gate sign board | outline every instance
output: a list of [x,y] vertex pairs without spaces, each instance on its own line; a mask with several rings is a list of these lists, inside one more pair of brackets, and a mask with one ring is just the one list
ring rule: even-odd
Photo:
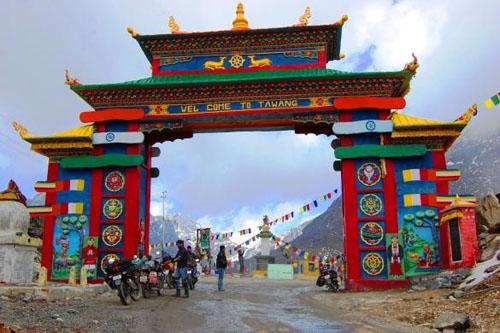
[[353,134],[372,133],[388,133],[392,132],[393,128],[393,122],[390,120],[360,120],[362,121],[344,122],[338,122],[333,125],[333,130],[334,134],[339,135]]
[[141,132],[106,132],[102,133],[93,133],[93,144],[115,144],[117,143],[122,144],[136,144],[144,142],[144,134]]
[[292,279],[294,278],[293,271],[293,265],[285,264],[268,264],[267,269],[267,275],[269,279],[294,280]]
[[[211,132],[292,130],[299,134],[336,134],[341,137],[332,144],[336,155],[335,170],[341,172],[344,221],[344,252],[346,263],[346,290],[388,289],[407,286],[409,277],[440,271],[442,267],[439,209],[444,202],[449,203],[447,182],[458,179],[460,173],[446,170],[446,153],[477,111],[473,106],[454,121],[441,122],[393,112],[406,106],[405,97],[418,66],[416,57],[399,71],[369,72],[347,72],[328,69],[326,63],[341,59],[341,35],[347,17],[320,25],[297,25],[268,29],[251,29],[241,7],[231,30],[205,32],[146,35],[127,29],[151,65],[151,75],[141,79],[116,83],[84,84],[66,74],[66,84],[94,109],[80,114],[80,121],[93,124],[46,136],[32,135],[16,126],[22,139],[29,142],[32,150],[48,158],[48,180],[35,186],[37,191],[50,192],[43,207],[30,207],[31,214],[44,215],[46,224],[58,226],[44,232],[41,264],[48,269],[48,280],[61,278],[60,267],[69,268],[82,262],[84,236],[97,241],[92,244],[98,268],[97,280],[104,278],[101,264],[112,258],[132,258],[140,248],[149,249],[150,212],[152,179],[160,174],[153,163],[160,150],[151,148],[157,143],[190,138],[198,134]],[[268,278],[293,279],[292,265],[269,264]],[[198,240],[201,249],[210,248],[210,229],[198,229]],[[70,180],[82,180],[82,185],[73,190]]]

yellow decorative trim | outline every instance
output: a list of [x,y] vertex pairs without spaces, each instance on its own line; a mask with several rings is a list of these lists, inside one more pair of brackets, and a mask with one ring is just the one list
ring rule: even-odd
[[85,139],[92,140],[92,136],[94,132],[94,126],[92,125],[85,126],[57,133],[51,135],[41,136],[28,134],[20,136],[25,140],[29,142],[38,141],[42,141],[46,140],[48,141],[52,141],[56,139]]
[[21,137],[22,138],[28,135],[28,130],[20,124],[13,120],[12,125],[16,132],[18,132]]
[[341,19],[334,23],[334,25],[338,25],[343,26],[348,19],[348,15],[346,15],[344,14],[341,18]]
[[442,223],[446,222],[455,218],[461,218],[463,217],[463,213],[459,211],[454,211],[448,214],[445,214],[441,219],[441,223]]
[[424,137],[458,137],[461,132],[460,130],[442,129],[427,129],[425,130],[408,130],[394,131],[390,134],[392,138],[403,138]]
[[36,151],[40,150],[53,149],[67,149],[71,148],[72,149],[89,148],[93,148],[93,144],[90,142],[55,142],[47,143],[49,142],[45,142],[43,143],[33,143],[31,147],[31,149]]

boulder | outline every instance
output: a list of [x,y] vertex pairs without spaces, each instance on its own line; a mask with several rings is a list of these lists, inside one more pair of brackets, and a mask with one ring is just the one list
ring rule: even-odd
[[476,218],[478,224],[487,226],[491,230],[495,230],[500,229],[500,204],[498,199],[493,193],[489,193],[479,201],[479,205],[476,209]]
[[464,332],[470,327],[470,323],[468,315],[464,313],[458,312],[445,312],[438,316],[432,323],[432,327],[440,331],[448,330],[449,331],[454,330],[451,332]]

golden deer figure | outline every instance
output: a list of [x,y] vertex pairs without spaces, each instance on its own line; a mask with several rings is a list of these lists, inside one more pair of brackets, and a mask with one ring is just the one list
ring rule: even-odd
[[270,59],[266,58],[255,60],[255,56],[248,56],[248,59],[249,57],[251,63],[249,67],[261,67],[270,66],[272,65],[272,61]]
[[219,57],[220,59],[220,61],[206,61],[204,64],[204,68],[207,69],[212,70],[221,69],[225,69],[224,64],[226,57]]

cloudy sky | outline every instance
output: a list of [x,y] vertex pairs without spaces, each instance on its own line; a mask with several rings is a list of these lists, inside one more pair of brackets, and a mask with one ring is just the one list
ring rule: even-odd
[[[29,145],[20,140],[9,124],[15,119],[35,134],[46,134],[79,126],[78,117],[80,112],[89,110],[89,106],[63,84],[63,72],[66,68],[84,83],[120,82],[149,76],[149,64],[137,44],[124,30],[129,24],[142,34],[166,33],[168,15],[173,15],[184,31],[223,30],[231,27],[236,1],[189,1],[185,0],[141,1],[82,1],[0,0],[0,134],[0,188],[4,188],[9,178],[14,178],[29,197],[34,195],[33,182],[45,179],[47,159],[29,151]],[[421,65],[407,100],[407,113],[444,120],[453,120],[473,102],[481,102],[480,113],[468,130],[472,133],[484,133],[499,130],[500,110],[486,111],[482,105],[483,100],[500,91],[499,65],[500,1],[430,0],[399,1],[393,0],[340,0],[334,1],[246,0],[245,7],[250,26],[256,28],[287,26],[295,24],[306,6],[310,6],[312,13],[310,24],[326,24],[335,22],[344,14],[350,15],[342,36],[342,52],[346,54],[345,60],[328,64],[330,68],[353,71],[381,71],[402,69],[412,52],[416,52]],[[152,211],[158,214],[161,210],[160,191],[167,191],[166,207],[168,213],[180,212],[220,231],[255,225],[263,214],[277,217],[340,186],[340,177],[332,171],[333,153],[330,147],[331,138],[323,136],[298,136],[290,132],[258,133],[197,134],[193,139],[161,144],[162,155],[154,163],[161,171],[161,176],[153,182]],[[326,208],[323,204],[314,214]]]

